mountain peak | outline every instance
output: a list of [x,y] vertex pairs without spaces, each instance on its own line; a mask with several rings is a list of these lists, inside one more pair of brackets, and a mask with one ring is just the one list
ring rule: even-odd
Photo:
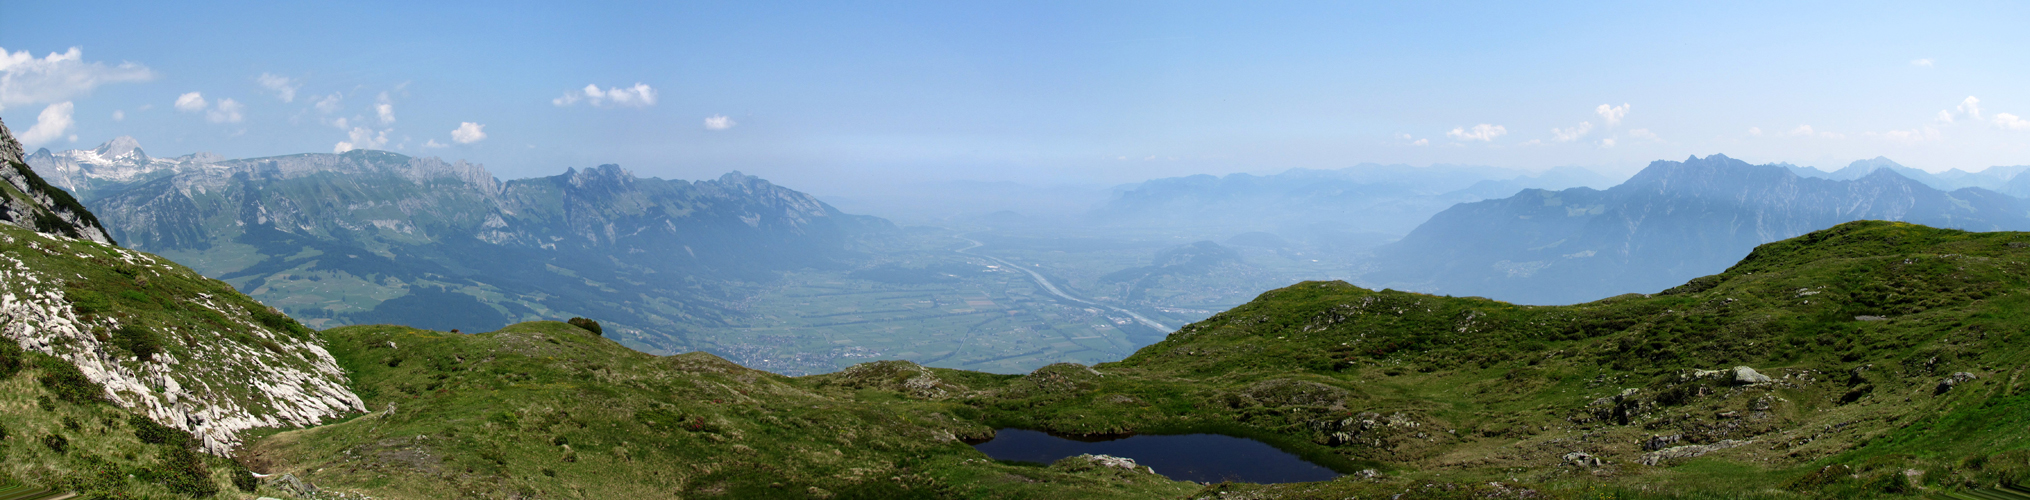
[[634,179],[634,174],[614,164],[605,164],[581,170],[569,169],[565,174],[566,180],[574,186],[583,187],[596,184],[603,185],[615,185],[628,183]]
[[95,154],[105,158],[116,158],[140,152],[140,145],[136,139],[130,136],[119,136],[104,143],[93,150]]
[[1857,173],[1870,172],[1881,169],[1899,169],[1908,168],[1882,156],[1878,156],[1874,158],[1854,161],[1841,170],[1853,170]]

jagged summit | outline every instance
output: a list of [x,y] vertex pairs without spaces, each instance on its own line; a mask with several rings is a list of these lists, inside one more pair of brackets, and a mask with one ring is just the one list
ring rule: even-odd
[[138,153],[142,155],[141,158],[146,158],[145,153],[142,153],[139,141],[130,136],[121,136],[110,140],[94,149],[94,153],[103,158],[118,158]]
[[627,184],[635,179],[634,174],[615,164],[603,164],[598,166],[580,170],[573,168],[566,171],[563,177],[574,187],[583,188],[593,186],[619,186]]

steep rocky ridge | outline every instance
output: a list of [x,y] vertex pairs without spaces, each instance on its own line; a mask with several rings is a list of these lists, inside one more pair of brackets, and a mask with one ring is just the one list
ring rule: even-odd
[[[0,227],[0,335],[28,350],[56,356],[78,367],[115,404],[167,426],[190,432],[211,453],[225,454],[241,443],[239,433],[256,428],[308,426],[364,408],[360,399],[350,391],[343,372],[307,329],[217,282],[156,256],[84,240]],[[120,338],[136,328],[155,341],[143,348]]]
[[1400,241],[1377,249],[1371,270],[1359,279],[1374,285],[1456,295],[1476,295],[1529,304],[1573,303],[1628,292],[1652,292],[1724,269],[1756,246],[1855,220],[1882,219],[1977,231],[2030,229],[2030,202],[1980,188],[1940,191],[1880,167],[1853,181],[1803,177],[1781,167],[1752,165],[1720,155],[1677,162],[1657,161],[1625,183],[1609,189],[1526,190],[1510,198],[1457,205],[1435,216]]
[[55,356],[75,366],[115,404],[163,425],[192,433],[204,449],[222,455],[240,443],[239,433],[253,428],[315,425],[326,419],[363,409],[360,399],[351,392],[335,361],[304,327],[217,282],[159,257],[111,245],[92,213],[76,205],[63,191],[49,187],[19,160],[19,146],[0,123],[0,157],[9,167],[9,212],[57,216],[68,225],[52,228],[45,222],[0,226],[0,335],[29,351]]
[[110,244],[112,240],[95,216],[68,193],[45,182],[24,160],[21,147],[4,124],[0,122],[0,182],[0,210],[0,222],[37,231],[85,239]]

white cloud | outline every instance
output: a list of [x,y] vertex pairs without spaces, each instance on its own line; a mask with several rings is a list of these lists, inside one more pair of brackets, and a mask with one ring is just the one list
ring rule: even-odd
[[1418,139],[1410,144],[1417,146],[1429,146],[1429,139]]
[[1447,132],[1447,136],[1457,139],[1466,140],[1490,141],[1494,138],[1506,134],[1505,127],[1500,125],[1478,124],[1469,131],[1463,127],[1459,127]]
[[1748,131],[1750,135],[1761,136],[1764,132],[1758,127],[1751,127]]
[[1561,142],[1569,142],[1580,138],[1588,134],[1594,126],[1589,122],[1581,122],[1579,125],[1566,129],[1553,128],[1554,140]]
[[631,87],[622,88],[616,87],[602,90],[595,84],[589,84],[581,90],[569,92],[552,100],[553,105],[561,107],[572,105],[582,100],[593,106],[604,107],[618,106],[635,107],[644,107],[656,105],[658,92],[646,84],[638,82]]
[[73,47],[61,54],[53,52],[38,60],[25,50],[11,53],[0,47],[0,109],[15,105],[26,105],[64,101],[89,94],[97,86],[110,83],[148,81],[156,76],[146,67],[131,62],[109,67],[102,63],[87,63],[82,61],[80,47]]
[[1970,96],[1957,106],[1957,110],[1975,119],[1982,119],[1981,112],[1979,105],[1979,101],[1976,97]]
[[725,130],[733,127],[738,124],[728,117],[723,115],[715,115],[704,119],[704,126],[710,130]]
[[484,125],[479,124],[472,122],[462,122],[460,126],[451,132],[452,137],[455,142],[462,144],[469,144],[483,140],[488,136],[483,130]]
[[1630,105],[1625,102],[1622,106],[1616,107],[1605,104],[1599,105],[1595,110],[1598,115],[1602,116],[1608,127],[1616,126],[1629,111]]
[[377,98],[377,103],[374,108],[381,123],[385,125],[393,123],[395,119],[393,112],[392,102],[387,92],[381,92]]
[[1829,131],[1818,131],[1809,125],[1802,125],[1786,133],[1788,135],[1802,137],[1816,137],[1834,139],[1844,139],[1846,135]]
[[1940,110],[1936,116],[1936,121],[1945,124],[1951,124],[1955,122],[1953,115],[1949,110]]
[[422,146],[425,148],[441,148],[448,147],[448,145],[441,143],[436,142],[434,139],[430,139]]
[[334,113],[342,109],[342,95],[338,93],[334,93],[319,100],[315,103],[315,107],[322,113]]
[[180,95],[175,102],[175,106],[179,111],[191,112],[200,111],[206,108],[209,104],[202,96],[200,92],[191,92]]
[[117,110],[112,113],[111,118],[115,121],[123,121],[125,117],[125,114],[123,110]]
[[1932,67],[1934,62],[1931,58],[1921,58],[1909,61],[1912,66],[1925,67]]
[[2030,120],[2025,120],[2015,115],[2008,113],[1997,113],[1993,121],[1999,127],[2010,130],[2023,130],[2030,129]]
[[207,120],[216,123],[236,123],[242,121],[243,117],[244,105],[230,98],[219,100],[214,108],[206,112]]
[[18,137],[19,142],[26,146],[34,146],[55,140],[64,136],[74,124],[72,116],[74,107],[71,101],[64,101],[47,106],[37,117],[36,123]]
[[1919,128],[1908,130],[1896,130],[1880,133],[1867,133],[1868,136],[1884,138],[1893,141],[1905,143],[1911,143],[1938,140],[1942,136],[1936,128],[1929,126]]
[[387,134],[389,130],[385,129],[377,131],[364,127],[355,127],[348,132],[349,140],[336,143],[333,153],[343,153],[356,149],[377,149],[383,147],[387,141]]
[[1648,129],[1633,129],[1627,132],[1627,135],[1632,138],[1642,139],[1656,141],[1661,141],[1660,137]]
[[1616,144],[1616,140],[1612,138],[1604,138],[1598,142],[1601,148],[1613,148]]
[[263,72],[256,80],[261,86],[275,92],[280,99],[285,102],[293,102],[297,89],[301,87],[301,82],[287,77],[271,74]]

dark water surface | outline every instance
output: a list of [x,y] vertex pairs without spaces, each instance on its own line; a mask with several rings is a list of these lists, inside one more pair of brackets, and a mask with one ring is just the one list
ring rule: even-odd
[[1038,431],[1015,429],[999,429],[995,438],[973,446],[994,459],[1034,462],[1048,464],[1063,458],[1083,454],[1107,455],[1129,458],[1172,479],[1205,482],[1235,481],[1257,483],[1280,483],[1321,481],[1333,479],[1341,474],[1259,441],[1217,434],[1139,435],[1095,441],[1075,440]]

